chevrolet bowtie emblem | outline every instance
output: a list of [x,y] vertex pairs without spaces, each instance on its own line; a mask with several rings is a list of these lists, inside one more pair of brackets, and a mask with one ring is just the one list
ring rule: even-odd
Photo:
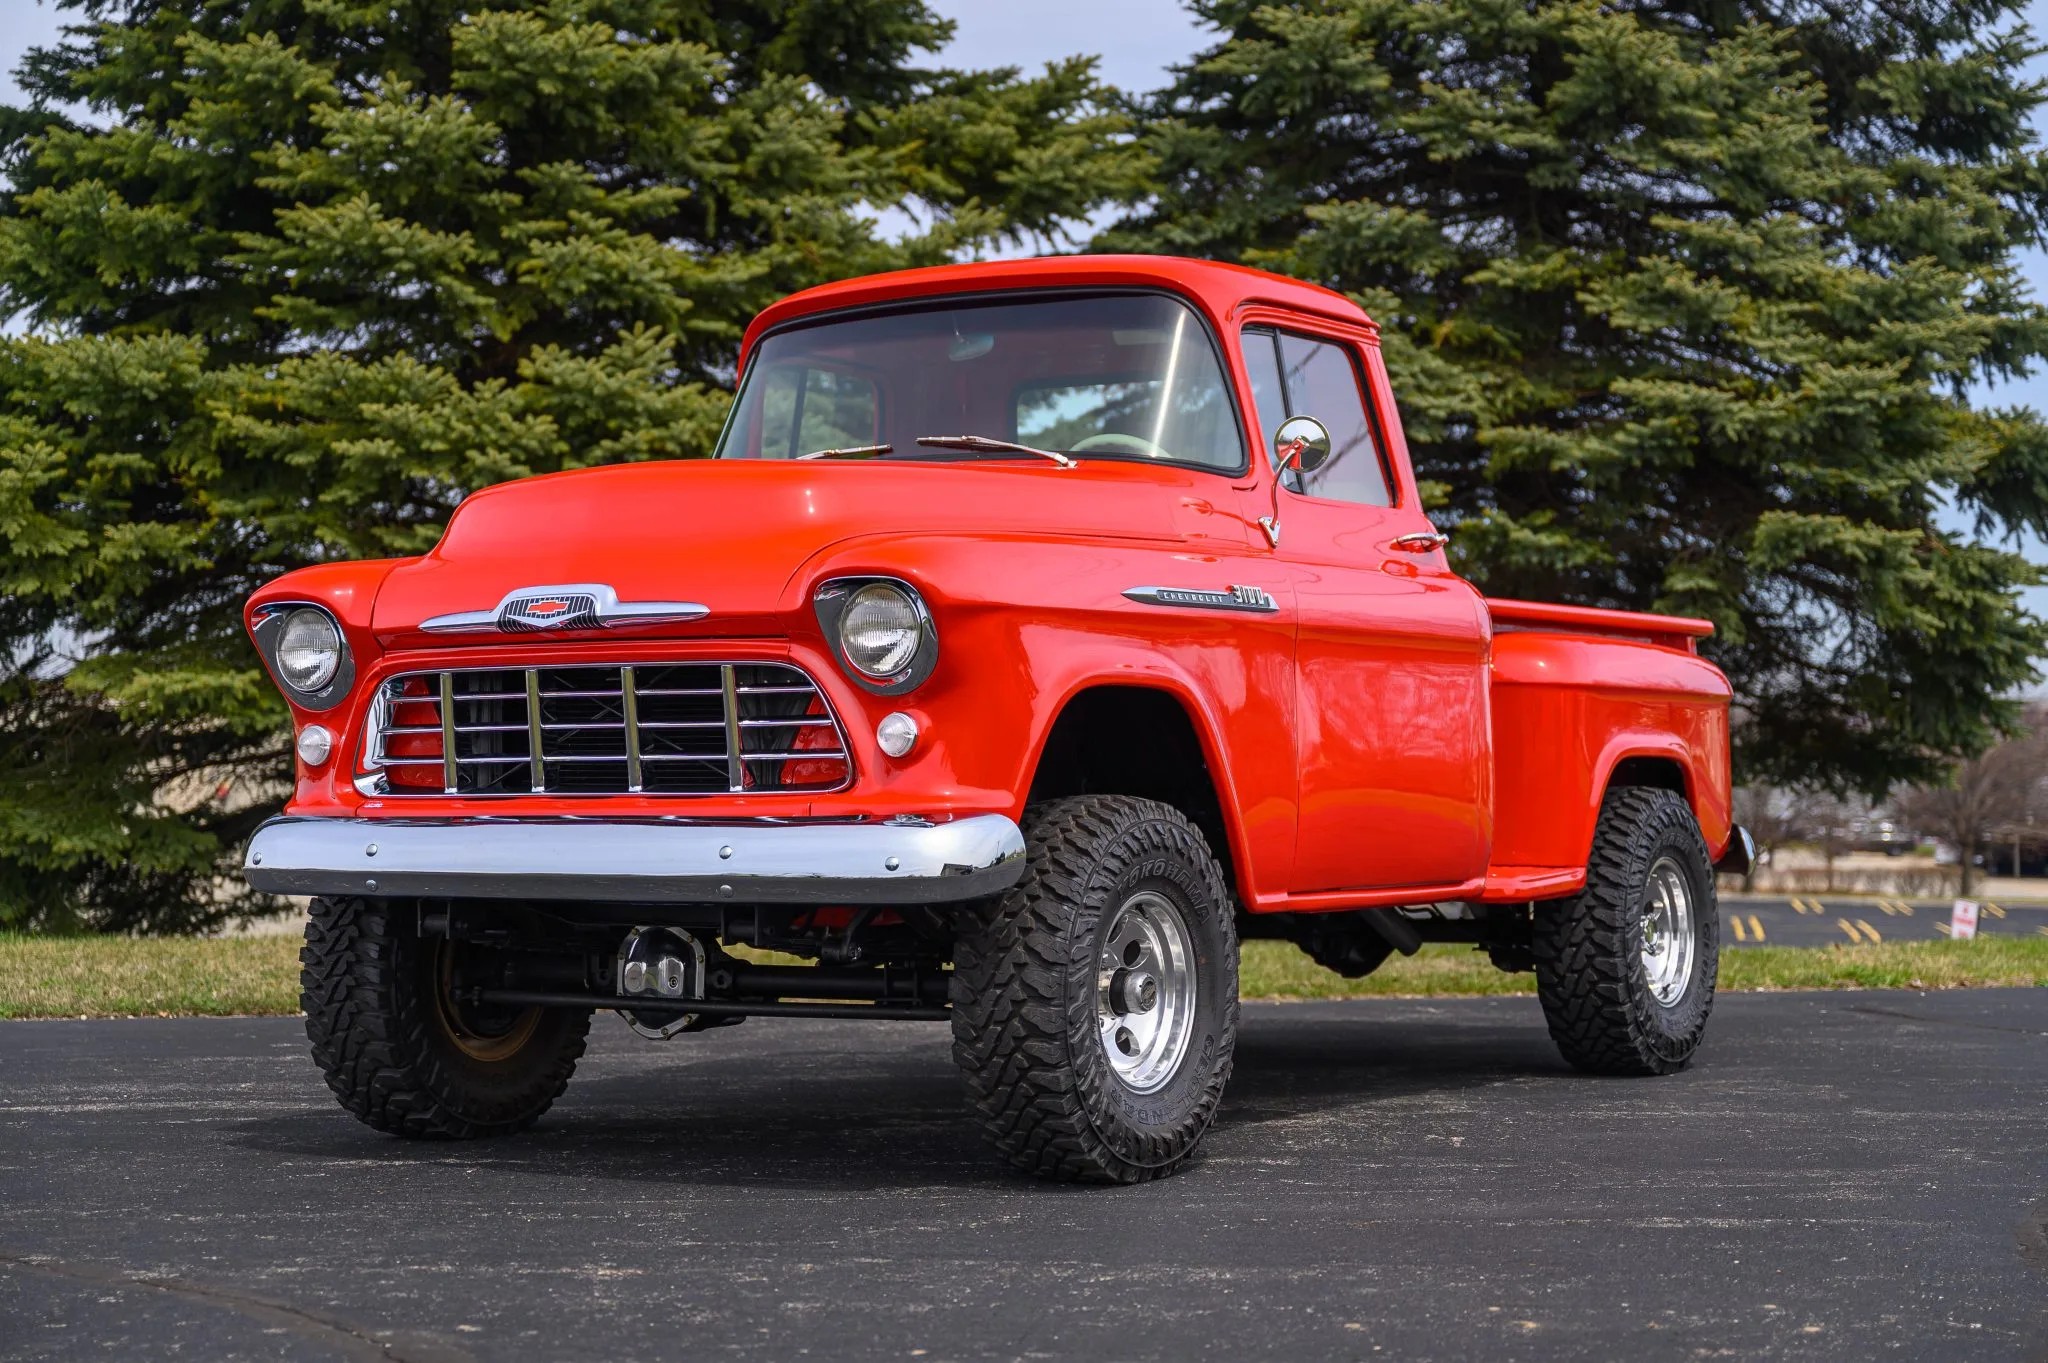
[[520,632],[597,629],[692,621],[710,614],[708,606],[686,601],[621,601],[613,588],[604,584],[574,584],[519,588],[507,594],[493,609],[461,612],[430,617],[419,626],[427,632],[462,632],[483,631]]

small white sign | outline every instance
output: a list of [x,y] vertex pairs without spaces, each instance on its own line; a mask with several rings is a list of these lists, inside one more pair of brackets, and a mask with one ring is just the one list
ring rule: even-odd
[[1974,938],[1977,932],[1979,905],[1976,900],[1956,899],[1953,904],[1949,935],[1955,940],[1965,940]]

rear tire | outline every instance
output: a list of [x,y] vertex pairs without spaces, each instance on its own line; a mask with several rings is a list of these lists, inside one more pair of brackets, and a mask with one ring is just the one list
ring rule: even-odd
[[1626,786],[1609,792],[1599,816],[1584,891],[1571,900],[1535,908],[1532,945],[1539,995],[1551,1035],[1566,1059],[1578,1069],[1601,1074],[1652,1075],[1683,1069],[1701,1042],[1712,1006],[1718,964],[1718,920],[1714,873],[1697,822],[1683,797],[1669,790]]
[[1043,1178],[1133,1184],[1171,1174],[1189,1159],[1214,1116],[1230,1073],[1238,1018],[1237,943],[1231,900],[1220,870],[1200,832],[1171,806],[1127,796],[1084,796],[1047,802],[1026,814],[1027,871],[1020,883],[997,901],[975,907],[963,921],[951,986],[954,1051],[988,1138],[1012,1165]]
[[513,1133],[531,1126],[563,1091],[583,1051],[591,1013],[564,1009],[477,1009],[457,1004],[448,985],[468,944],[416,936],[410,904],[358,898],[314,899],[301,958],[302,1005],[314,1057],[345,1110],[380,1131],[416,1138],[464,1139]]

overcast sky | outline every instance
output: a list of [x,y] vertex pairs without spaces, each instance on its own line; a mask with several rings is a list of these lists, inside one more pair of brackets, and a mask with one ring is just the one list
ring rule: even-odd
[[[1168,72],[1211,40],[1178,0],[929,0],[935,10],[958,23],[954,41],[941,57],[949,65],[971,69],[1009,65],[1035,70],[1047,62],[1078,54],[1097,53],[1103,78],[1126,90],[1147,90],[1164,83]],[[10,75],[26,50],[55,40],[62,18],[46,0],[0,0],[0,99],[11,100],[18,94]],[[1985,394],[1987,400],[2000,405],[2026,404],[2048,412],[2048,367],[2023,382]],[[2048,255],[2028,253],[2029,271],[2037,297],[2048,297]],[[2029,18],[2036,35],[2048,34],[2048,0],[2031,0]],[[2048,587],[2028,594],[2036,614],[2048,614]],[[2048,561],[2048,545],[2025,546],[2037,561]],[[2048,77],[2048,60],[2038,74]]]

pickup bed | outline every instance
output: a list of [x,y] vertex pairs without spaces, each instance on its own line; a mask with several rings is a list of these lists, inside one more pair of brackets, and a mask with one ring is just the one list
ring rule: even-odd
[[387,1132],[462,1138],[523,1130],[563,1091],[596,1010],[660,1039],[769,1016],[943,1020],[987,1134],[1011,1163],[1049,1177],[1131,1183],[1186,1162],[1214,1115],[1232,1065],[1240,940],[1281,937],[1353,977],[1431,940],[1468,943],[1505,971],[1534,970],[1552,1036],[1576,1066],[1647,1075],[1682,1067],[1700,1042],[1713,999],[1717,938],[1714,868],[1745,866],[1749,840],[1729,822],[1728,682],[1698,651],[1706,621],[1485,598],[1452,570],[1419,498],[1373,323],[1340,294],[1240,267],[1156,257],[1081,257],[948,267],[851,280],[780,301],[747,331],[733,411],[711,459],[622,465],[524,480],[475,492],[425,557],[309,567],[268,584],[248,604],[250,635],[293,712],[298,767],[288,809],[251,840],[245,874],[259,890],[314,897],[304,959],[304,1008],[316,1058],[346,1109]]

